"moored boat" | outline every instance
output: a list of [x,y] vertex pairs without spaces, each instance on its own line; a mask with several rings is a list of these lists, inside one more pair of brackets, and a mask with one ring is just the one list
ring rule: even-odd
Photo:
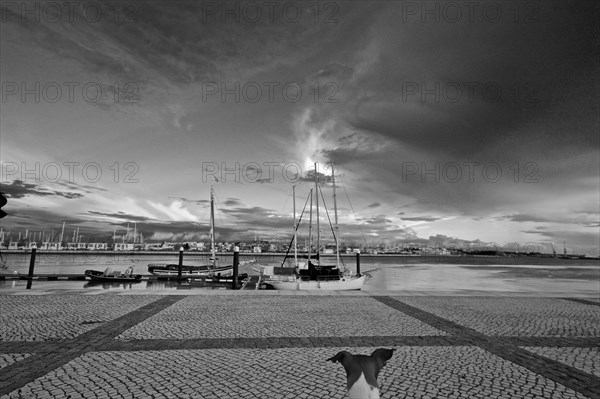
[[[338,240],[339,232],[337,220],[337,206],[335,198],[335,177],[332,164],[332,176],[335,219],[334,239],[336,246],[336,265],[322,265],[319,252],[320,246],[319,231],[319,204],[318,200],[320,191],[317,178],[317,166],[315,163],[315,180],[316,206],[317,254],[310,254],[311,242],[311,226],[309,226],[309,252],[307,256],[307,261],[299,262],[296,245],[297,237],[297,232],[304,210],[296,224],[294,191],[294,238],[277,272],[273,266],[262,266],[260,273],[260,280],[268,287],[280,290],[329,290],[333,291],[348,290],[361,290],[363,286],[377,269],[370,270],[361,274],[354,274],[345,268],[340,258]],[[295,252],[292,267],[284,267],[286,261],[291,260],[288,256],[293,242]],[[312,188],[309,195],[311,207],[311,223],[312,221]]]
[[91,270],[85,270],[85,276],[90,278],[91,282],[134,282],[141,281],[143,275],[137,274],[133,274],[134,267],[130,265],[125,272],[116,271],[112,271],[111,268],[108,268],[103,271]]
[[[183,276],[197,275],[200,276],[219,273],[223,275],[231,274],[233,270],[233,266],[213,267],[209,265],[182,265],[181,269]],[[148,264],[148,272],[149,272],[155,275],[177,275],[179,271],[179,264]]]
[[[218,263],[218,258],[216,257],[215,234],[214,199],[214,191],[211,184],[210,191],[210,226],[211,248],[211,257],[208,264],[204,265],[182,265],[181,268],[182,276],[189,276],[193,275],[202,276],[207,276],[219,274],[224,275],[233,274],[233,265],[220,266]],[[179,271],[179,264],[148,264],[148,272],[155,275],[178,275]]]

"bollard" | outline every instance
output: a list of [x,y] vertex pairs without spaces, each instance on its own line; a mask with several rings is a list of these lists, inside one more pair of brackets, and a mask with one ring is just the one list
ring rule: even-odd
[[183,258],[183,254],[184,250],[183,246],[181,246],[179,252],[178,272],[178,280],[179,284],[181,284],[182,272]]
[[360,275],[360,254],[358,251],[356,254],[356,273],[359,277]]
[[33,247],[31,253],[29,270],[28,275],[28,280],[27,284],[26,289],[31,289],[33,276],[35,263],[36,253],[36,247]]
[[239,267],[239,248],[236,244],[236,246],[234,246],[233,263],[233,272],[232,289],[237,289],[238,265]]

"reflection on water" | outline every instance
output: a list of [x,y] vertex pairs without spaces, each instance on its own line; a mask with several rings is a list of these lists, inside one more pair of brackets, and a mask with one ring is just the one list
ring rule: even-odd
[[215,290],[213,289],[222,290],[231,288],[231,283],[206,283],[201,281],[183,282],[180,283],[176,281],[161,280],[151,281],[150,280],[146,282],[146,288],[155,290],[172,289],[178,290],[187,289],[202,289]]
[[598,278],[600,267],[596,266],[579,266],[572,268],[553,267],[552,273],[547,273],[544,266],[521,265],[509,267],[505,266],[455,265],[427,265],[411,266],[403,266],[383,267],[367,284],[364,290],[388,290],[409,293],[413,292],[498,293],[506,292],[513,293],[537,293],[546,295],[570,293],[593,294],[597,295],[600,290],[600,282]]
[[143,282],[138,280],[138,281],[114,282],[97,282],[87,281],[83,286],[83,288],[92,288],[113,289],[117,289],[121,288],[124,289],[131,289],[136,286]]
[[87,289],[118,290],[184,290],[195,289],[216,290],[230,289],[232,283],[212,283],[200,281],[191,281],[183,280],[180,282],[173,280],[148,280],[144,281],[118,282],[96,282],[86,281],[82,288]]

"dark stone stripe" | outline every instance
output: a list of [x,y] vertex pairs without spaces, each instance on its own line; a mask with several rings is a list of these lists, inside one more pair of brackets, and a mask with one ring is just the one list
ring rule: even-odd
[[537,374],[541,375],[569,388],[593,399],[600,399],[600,378],[576,368],[554,360],[550,359],[511,345],[498,345],[490,342],[487,344],[476,345],[500,357],[526,368]]
[[600,306],[600,302],[597,302],[579,298],[563,298],[561,299],[565,300],[582,304],[590,305],[595,306]]
[[[501,343],[496,337],[486,335],[412,306],[390,297],[373,297],[374,299],[438,329],[454,335],[458,339],[462,338],[466,341],[510,362],[526,368],[535,373],[543,376],[593,399],[600,399],[600,378],[578,369],[553,360],[527,351],[516,346],[521,341],[519,337],[512,339],[504,338]],[[528,341],[532,341],[531,337]]]
[[[5,395],[27,384],[89,351],[97,350],[109,344],[122,332],[182,299],[185,296],[167,296],[153,302],[70,340],[62,340],[54,342],[38,343],[32,344],[31,348],[40,351],[22,360],[0,369],[0,395]],[[21,341],[17,347],[11,347],[21,353],[32,353],[32,349],[27,349],[29,343]]]
[[510,345],[522,347],[525,346],[548,347],[560,347],[564,348],[568,347],[587,348],[595,348],[600,347],[600,341],[594,337],[556,337],[534,336],[526,337],[520,336],[518,337],[493,337],[495,342],[504,345]]
[[[150,339],[123,341],[115,340],[107,341],[92,350],[99,351],[125,351],[148,350],[185,349],[234,348],[294,348],[308,345],[312,347],[329,347],[340,346],[347,347],[376,346],[450,346],[473,345],[466,338],[450,336],[375,336],[341,337],[279,337],[257,338],[189,339]],[[520,347],[530,346],[539,347],[567,347],[590,348],[600,347],[600,342],[597,338],[577,337],[517,337],[495,336],[494,341],[500,345],[510,345]],[[0,342],[0,353],[34,353],[38,354],[59,352],[67,346],[71,347],[73,340],[57,340],[59,341],[33,342],[16,341],[12,342]]]
[[372,296],[372,298],[390,307],[427,324],[439,330],[453,335],[458,338],[462,338],[466,342],[472,342],[473,339],[488,339],[485,335],[475,330],[437,316],[433,314],[389,297],[376,296]]
[[440,336],[419,337],[403,336],[364,336],[362,337],[280,337],[258,338],[234,338],[212,339],[184,339],[174,340],[170,339],[150,340],[114,341],[100,349],[106,351],[166,350],[199,349],[223,349],[228,348],[249,349],[290,348],[311,347],[315,348],[332,347],[412,346],[459,346],[465,343],[452,337]]

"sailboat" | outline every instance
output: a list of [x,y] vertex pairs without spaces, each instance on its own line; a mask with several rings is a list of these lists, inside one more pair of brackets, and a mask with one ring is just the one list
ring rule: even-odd
[[[311,206],[309,229],[309,250],[306,262],[299,262],[297,251],[297,231],[301,217],[296,224],[295,207],[295,191],[294,195],[294,252],[293,273],[286,275],[275,275],[274,267],[263,266],[261,279],[266,285],[278,290],[322,290],[329,291],[352,290],[361,290],[363,286],[377,269],[364,272],[360,274],[354,274],[345,268],[341,262],[339,254],[339,231],[335,190],[335,176],[332,163],[332,175],[335,222],[334,240],[336,248],[336,263],[332,265],[322,265],[320,254],[319,205],[318,197],[320,190],[318,183],[317,165],[315,162],[315,189],[317,244],[317,254],[311,255],[312,205],[312,189],[309,195]],[[282,262],[282,266],[286,263],[289,250]]]
[[[210,216],[211,257],[208,265],[181,265],[182,276],[205,276],[209,275],[216,276],[220,275],[223,276],[231,274],[233,271],[233,265],[220,266],[218,263],[218,258],[216,257],[215,234],[214,200],[214,190],[211,184],[210,193],[210,203],[211,207]],[[160,264],[154,263],[148,265],[148,272],[149,272],[155,275],[178,275],[179,269],[179,264]]]

